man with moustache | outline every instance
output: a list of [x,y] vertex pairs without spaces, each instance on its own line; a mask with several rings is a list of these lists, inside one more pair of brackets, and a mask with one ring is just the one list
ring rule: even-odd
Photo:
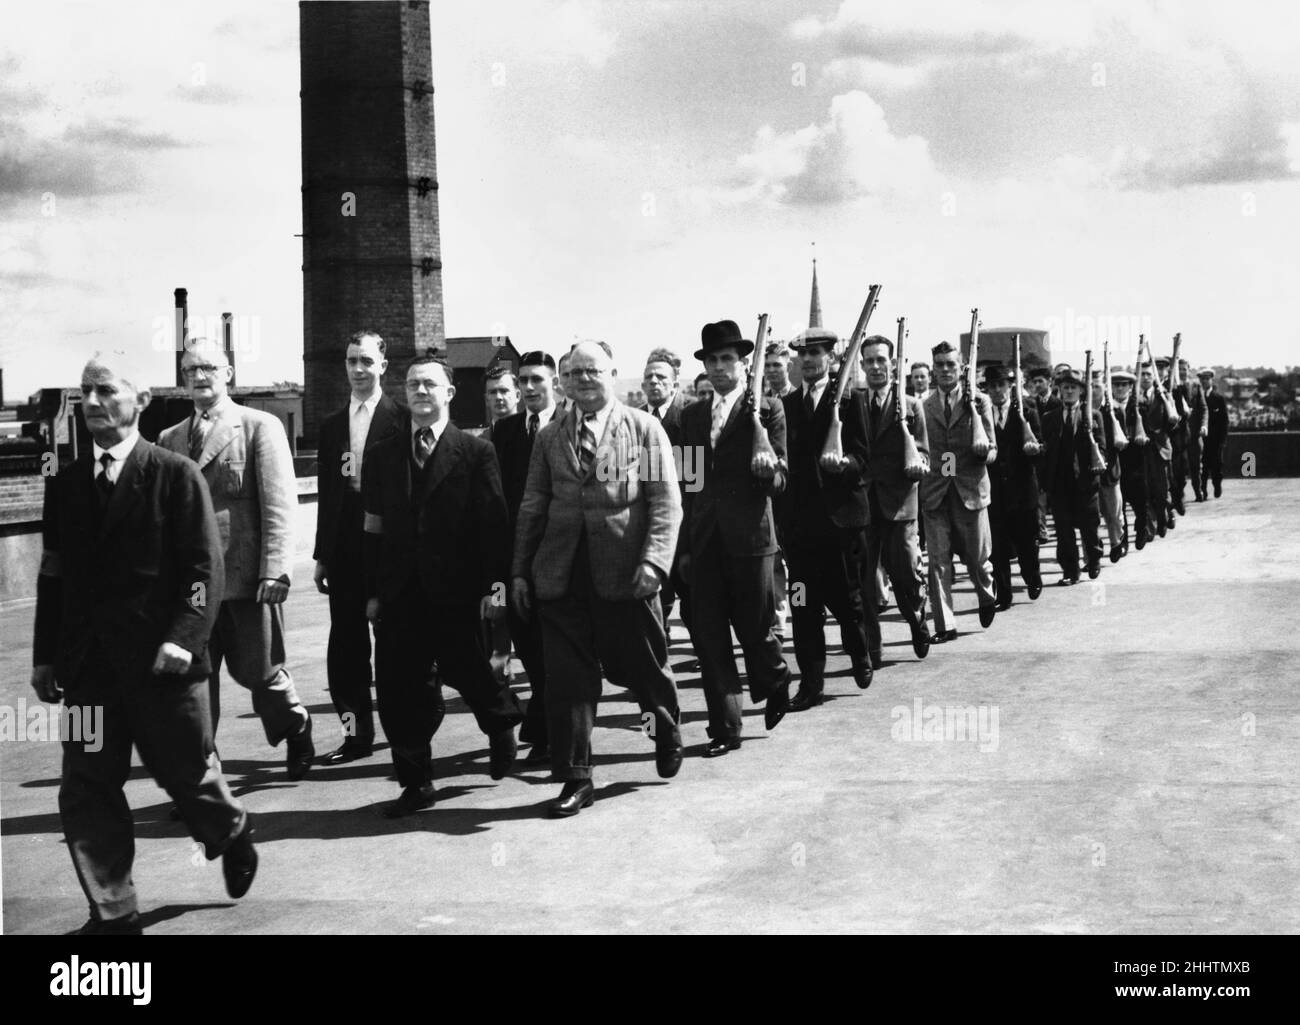
[[[741,746],[743,693],[731,641],[733,628],[741,645],[752,701],[766,704],[765,725],[770,732],[788,710],[790,674],[773,628],[776,605],[773,564],[777,549],[771,498],[784,488],[785,423],[781,402],[765,397],[758,412],[746,387],[745,357],[754,349],[733,320],[704,324],[697,356],[705,365],[715,392],[712,403],[694,403],[682,416],[682,445],[704,454],[700,488],[684,492],[683,524],[678,541],[678,562],[692,589],[692,637],[699,660],[709,719],[706,757],[719,757]],[[765,431],[771,449],[755,453],[756,432]]]
[[495,424],[517,412],[520,398],[520,390],[514,373],[508,364],[499,364],[489,369],[485,378],[485,399],[489,429],[493,428]]
[[176,804],[180,818],[211,861],[220,855],[228,894],[239,899],[251,886],[258,863],[249,817],[227,786],[214,744],[210,709],[208,641],[223,595],[224,555],[211,500],[198,469],[188,460],[140,438],[138,421],[152,396],[120,356],[97,356],[87,363],[81,377],[82,410],[94,444],[47,483],[33,648],[32,685],[41,701],[64,700],[69,709],[102,710],[97,746],[84,738],[64,740],[59,807],[66,843],[91,912],[79,934],[138,934],[142,931],[132,873],[134,850],[132,815],[124,794],[135,746],[148,773]]
[[835,387],[828,377],[838,336],[825,328],[809,328],[792,344],[801,359],[801,388],[783,399],[787,433],[788,479],[778,513],[781,541],[789,572],[795,655],[800,671],[800,685],[789,711],[802,711],[823,703],[826,657],[824,615],[828,609],[839,625],[843,649],[850,657],[854,681],[861,690],[870,686],[873,673],[867,646],[866,619],[861,587],[868,508],[866,477],[869,458],[862,406],[847,394],[840,404],[843,458],[823,460],[823,451],[830,428]]
[[1065,370],[1056,377],[1062,403],[1060,409],[1049,410],[1042,422],[1044,446],[1044,483],[1049,493],[1057,539],[1057,559],[1062,571],[1061,585],[1077,584],[1080,574],[1079,553],[1076,530],[1081,537],[1088,576],[1093,580],[1099,575],[1102,547],[1098,534],[1100,522],[1098,479],[1100,472],[1092,469],[1092,440],[1100,449],[1104,443],[1100,414],[1094,409],[1092,423],[1086,422],[1086,411],[1080,402],[1085,384],[1081,376],[1073,370]]
[[[548,354],[537,349],[520,357],[519,378],[523,409],[495,425],[492,438],[501,469],[512,547],[534,447],[538,434],[557,416],[556,389],[556,361]],[[532,745],[525,764],[533,766],[550,764],[546,708],[546,671],[540,622],[537,617],[523,619],[511,604],[507,611],[510,638],[527,674],[532,692],[520,732],[520,740]]]
[[459,430],[450,420],[450,405],[455,392],[451,369],[439,355],[417,356],[406,372],[406,394],[410,415],[409,428],[375,445],[369,454],[363,481],[366,611],[376,630],[376,681],[380,719],[388,738],[401,794],[382,814],[397,819],[433,805],[436,798],[432,772],[432,740],[446,713],[441,688],[444,681],[460,692],[490,744],[490,777],[499,781],[511,770],[516,756],[514,728],[523,718],[513,693],[494,674],[479,639],[480,622],[504,617],[509,546],[507,510],[496,455],[490,442]]
[[[1133,525],[1134,547],[1140,552],[1150,538],[1146,476],[1146,456],[1144,450],[1149,440],[1137,431],[1140,415],[1137,403],[1133,394],[1136,377],[1127,371],[1112,371],[1114,395],[1113,399],[1120,425],[1129,443],[1119,454],[1121,503],[1126,503],[1133,509]],[[1127,534],[1123,542],[1127,547]]]
[[541,431],[536,440],[516,530],[511,597],[521,617],[540,616],[547,673],[547,713],[553,773],[565,785],[547,810],[552,817],[570,817],[594,801],[591,740],[603,675],[632,691],[642,710],[642,720],[656,745],[656,769],[662,779],[676,776],[682,761],[680,710],[657,593],[670,572],[681,522],[681,499],[669,440],[661,424],[650,414],[624,406],[615,396],[616,372],[611,350],[605,342],[582,342],[571,351],[570,390],[576,408]]
[[[901,427],[893,382],[894,366],[894,342],[883,335],[866,337],[860,353],[867,386],[860,399],[865,405],[869,458],[866,474],[870,521],[866,529],[866,549],[863,602],[867,615],[868,645],[873,671],[883,665],[882,638],[878,612],[880,591],[878,567],[883,567],[893,588],[897,603],[910,629],[914,653],[920,660],[927,656],[931,642],[925,619],[925,601],[921,551],[917,531],[918,483],[928,469],[929,443],[921,399],[906,395]],[[903,429],[911,435],[921,464],[910,471],[905,467]]]
[[[991,496],[988,467],[997,457],[989,400],[982,393],[967,397],[958,350],[945,340],[931,350],[936,387],[923,404],[931,450],[929,471],[919,486],[929,553],[929,589],[935,624],[932,643],[944,643],[957,637],[952,600],[954,550],[961,555],[977,595],[981,627],[991,626],[997,609],[991,566],[992,540],[987,509]],[[989,443],[976,445],[972,432],[975,416],[980,417]]]
[[286,740],[287,777],[296,781],[306,776],[315,754],[310,715],[298,697],[285,655],[283,606],[289,592],[294,553],[292,531],[297,509],[297,491],[293,460],[284,426],[275,415],[236,404],[227,392],[233,372],[222,346],[196,337],[185,352],[181,366],[194,407],[192,417],[163,431],[157,444],[195,461],[208,485],[225,549],[226,587],[210,642],[213,731],[219,719],[220,669],[223,663],[239,685],[250,691],[268,742],[274,747]]
[[1037,537],[1039,484],[1035,465],[1041,449],[1042,428],[1035,411],[1027,405],[1022,409],[1010,401],[1012,372],[1003,366],[991,365],[985,368],[985,385],[992,404],[993,437],[999,457],[988,468],[990,483],[989,521],[992,538],[991,560],[998,611],[1008,610],[1013,602],[1011,559],[1014,552],[1030,599],[1035,601],[1041,595],[1042,585]]
[[382,392],[382,377],[388,365],[385,342],[375,331],[361,330],[352,336],[346,348],[345,365],[352,394],[347,405],[326,418],[321,427],[317,459],[318,505],[314,559],[316,588],[329,597],[330,625],[326,663],[329,694],[344,729],[342,745],[323,757],[324,764],[336,765],[371,756],[375,735],[372,699],[371,628],[367,617],[362,557],[364,513],[361,488],[366,452],[378,442],[405,431],[406,411]]

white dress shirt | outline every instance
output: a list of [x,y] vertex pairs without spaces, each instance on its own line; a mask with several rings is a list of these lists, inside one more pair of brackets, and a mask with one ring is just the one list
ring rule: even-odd
[[[353,396],[349,405],[349,447],[353,457],[354,472],[347,478],[348,484],[353,490],[361,490],[361,475],[364,451],[369,431],[380,396],[380,391],[376,388],[375,392],[367,399],[361,400]],[[364,407],[365,415],[358,415]]]
[[[140,439],[139,431],[134,429],[127,438],[108,449],[102,448],[97,442],[93,444],[93,455],[94,461],[93,476],[97,478],[102,474],[106,474],[110,483],[116,483],[122,471],[124,462]],[[100,459],[106,452],[112,456],[112,461],[105,468]]]

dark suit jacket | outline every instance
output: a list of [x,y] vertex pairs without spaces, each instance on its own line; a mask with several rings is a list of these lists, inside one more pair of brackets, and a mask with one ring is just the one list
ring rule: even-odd
[[988,468],[990,481],[992,506],[999,511],[1020,511],[1037,508],[1039,489],[1036,467],[1038,457],[1026,455],[1023,448],[1025,442],[1024,427],[1026,421],[1039,444],[1043,443],[1042,426],[1035,410],[1026,402],[1023,420],[1014,402],[1009,398],[1005,427],[997,427],[994,413],[994,426],[998,457]]
[[[893,387],[888,392],[874,433],[870,431],[869,389],[855,394],[862,404],[862,416],[869,433],[869,489],[874,493],[884,518],[894,521],[916,520],[918,510],[918,481],[907,478],[903,470],[903,435],[898,423]],[[922,402],[914,396],[905,396],[905,423],[924,462],[929,463],[929,442]]]
[[[534,442],[528,438],[527,427],[528,412],[525,410],[502,419],[493,426],[491,440],[496,452],[501,472],[505,499],[508,510],[512,544],[519,509],[523,499]],[[561,419],[563,415],[558,408],[553,414],[552,420]]]
[[802,387],[781,399],[785,414],[789,473],[784,494],[779,504],[778,519],[784,543],[796,543],[799,538],[810,539],[835,527],[861,528],[870,521],[865,477],[870,457],[862,404],[847,393],[840,406],[842,448],[850,464],[840,473],[823,472],[819,462],[831,423],[831,409],[834,385],[833,380],[823,390],[811,421],[805,413]]
[[[340,522],[347,483],[344,473],[344,455],[350,453],[350,403],[327,417],[321,425],[317,462],[318,510],[313,558],[328,564],[338,550]],[[370,450],[377,444],[392,435],[408,429],[409,412],[384,394],[376,405],[367,436],[361,470],[364,479],[364,466]],[[357,543],[355,537],[348,542]]]
[[[689,403],[679,390],[664,411],[660,421],[666,432],[672,445],[679,446],[683,443],[681,434],[682,416],[685,409]],[[649,403],[637,407],[653,416]]]
[[91,449],[47,483],[44,517],[44,548],[36,614],[34,664],[54,664],[57,682],[68,692],[75,691],[83,673],[95,669],[85,661],[107,659],[124,682],[148,679],[158,647],[165,641],[179,645],[194,656],[186,678],[204,678],[211,671],[206,646],[223,597],[224,579],[223,549],[209,491],[195,463],[140,439],[124,462],[109,505],[101,517],[93,481]]
[[[698,491],[692,484],[684,490],[682,529],[679,536],[679,552],[701,552],[716,528],[728,556],[761,556],[778,551],[770,496],[785,490],[785,470],[780,467],[772,481],[759,480],[751,472],[755,428],[747,394],[736,398],[715,449],[710,443],[712,403],[695,403],[681,414],[681,445],[705,453]],[[784,462],[786,454],[786,434],[784,410],[778,399],[764,398],[761,408],[761,421],[779,461]]]
[[508,519],[496,454],[490,442],[467,434],[449,422],[422,472],[413,461],[410,428],[391,435],[368,450],[362,480],[365,515],[365,577],[367,598],[378,597],[382,604],[396,601],[417,579],[428,602],[435,608],[475,603],[499,587],[503,598],[508,594],[510,549]]
[[1208,417],[1207,440],[1212,443],[1221,443],[1226,437],[1229,431],[1229,422],[1225,399],[1217,390],[1206,393],[1206,401],[1208,409]]
[[[1078,405],[1079,413],[1079,429],[1072,431],[1065,429],[1064,408],[1050,409],[1043,419],[1041,440],[1045,447],[1044,462],[1044,486],[1050,495],[1061,494],[1068,483],[1070,474],[1062,461],[1070,459],[1071,447],[1080,470],[1066,493],[1073,495],[1086,495],[1098,492],[1098,475],[1091,471],[1091,449],[1083,422],[1085,417],[1084,405],[1081,401]],[[1092,428],[1093,437],[1100,448],[1104,442],[1100,414],[1094,409]]]

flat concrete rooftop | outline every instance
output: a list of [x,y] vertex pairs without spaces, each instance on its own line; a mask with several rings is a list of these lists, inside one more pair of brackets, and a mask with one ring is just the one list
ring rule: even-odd
[[[608,686],[595,739],[597,803],[570,821],[543,819],[543,804],[559,790],[544,771],[521,771],[497,784],[487,777],[487,743],[457,698],[435,743],[440,803],[414,818],[389,823],[376,810],[397,795],[387,752],[288,784],[279,752],[266,747],[246,694],[226,680],[219,743],[231,785],[255,816],[262,862],[253,890],[239,903],[226,899],[219,864],[205,862],[179,824],[168,820],[169,801],[137,765],[127,793],[136,815],[136,879],[147,931],[156,933],[675,932],[787,931],[1112,933],[1293,932],[1300,930],[1300,742],[1297,659],[1300,633],[1289,618],[1300,601],[1300,480],[1228,480],[1223,499],[1192,506],[1171,535],[1074,588],[1058,588],[1050,548],[1044,549],[1048,587],[1036,604],[1019,592],[1014,607],[981,632],[969,584],[958,589],[960,639],[917,662],[896,612],[885,618],[886,666],[866,693],[855,689],[844,657],[832,658],[827,704],[789,718],[767,737],[760,710],[747,709],[748,740],[738,753],[702,760],[704,702],[680,625],[673,651],[683,698],[687,759],[677,779],[660,781],[630,696]],[[54,742],[0,742],[4,932],[58,934],[81,925],[87,910],[63,844],[56,804],[60,751]],[[318,751],[333,747],[338,726],[326,693],[324,659],[329,612],[303,563],[288,606],[290,667],[315,716]],[[31,603],[3,607],[0,705],[29,701]],[[969,740],[955,728],[973,708]],[[953,719],[953,731],[935,730],[936,716]]]

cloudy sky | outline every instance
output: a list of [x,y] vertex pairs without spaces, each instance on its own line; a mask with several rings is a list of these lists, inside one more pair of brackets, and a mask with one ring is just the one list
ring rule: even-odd
[[[1120,347],[1144,329],[1162,352],[1178,330],[1193,362],[1300,364],[1300,32],[1284,3],[1134,2],[683,0],[480,0],[432,5],[446,322],[451,336],[507,331],[520,347],[562,350],[576,337],[608,338],[626,375],[656,343],[693,351],[701,323],[730,316],[749,330],[765,310],[782,336],[807,326],[810,243],[815,243],[827,324],[848,333],[870,283],[885,284],[875,326],[891,334],[896,316],[908,315],[915,349],[958,335],[978,304],[984,325],[1048,326],[1068,354],[1107,334]],[[150,347],[170,313],[173,287],[189,287],[192,315],[232,310],[256,324],[257,361],[244,363],[241,383],[303,378],[297,3],[262,0],[109,4],[0,0],[0,355],[9,402],[42,385],[71,383],[90,350]],[[170,383],[168,354],[157,353],[158,382]]]

